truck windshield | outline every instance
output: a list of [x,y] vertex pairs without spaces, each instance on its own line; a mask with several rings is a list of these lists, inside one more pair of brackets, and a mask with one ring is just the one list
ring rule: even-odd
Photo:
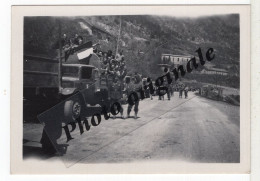
[[63,66],[62,71],[63,76],[72,77],[78,78],[79,74],[78,76],[78,72],[79,68],[78,67],[74,67],[70,66],[72,67],[67,66]]
[[92,76],[92,68],[90,67],[83,67],[81,73],[82,71],[81,75],[82,73],[82,79],[90,79]]

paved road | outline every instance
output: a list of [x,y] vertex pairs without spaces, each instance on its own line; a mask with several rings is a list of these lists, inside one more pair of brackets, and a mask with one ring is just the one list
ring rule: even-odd
[[[235,163],[240,161],[240,149],[239,112],[240,107],[199,97],[190,92],[188,99],[181,99],[177,97],[177,94],[170,100],[159,101],[156,96],[153,100],[147,99],[140,102],[140,110],[138,115],[138,119],[129,118],[124,120],[119,118],[116,119],[102,120],[101,124],[86,131],[81,136],[78,128],[72,133],[74,139],[66,143],[65,133],[58,142],[61,144],[68,144],[66,152],[62,157],[67,167],[77,162],[86,163],[113,163],[152,160],[179,160],[191,162],[220,163],[230,162]],[[27,137],[31,137],[29,133],[25,133]]]

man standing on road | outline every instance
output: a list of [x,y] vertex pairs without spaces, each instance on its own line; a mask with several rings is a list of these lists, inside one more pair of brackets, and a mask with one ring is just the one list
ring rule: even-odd
[[179,98],[183,98],[182,97],[183,90],[181,86],[179,89]]
[[170,91],[171,87],[171,84],[168,83],[166,77],[164,77],[164,82],[163,83],[164,87],[167,87],[167,92],[166,92],[168,100],[170,100],[171,94],[171,89]]
[[130,116],[130,113],[132,109],[133,105],[134,106],[134,110],[135,114],[134,118],[137,119],[137,115],[138,111],[139,101],[140,95],[137,95],[140,93],[136,91],[141,87],[140,82],[138,84],[138,82],[134,76],[131,79],[131,81],[127,86],[126,88],[127,90],[128,99],[132,100],[135,103],[132,105],[128,103],[127,114],[127,118],[131,117]]
[[[148,77],[147,79],[146,86],[150,87],[149,86],[150,83],[151,85],[151,86],[149,89],[148,87],[149,93],[151,100],[153,100],[153,94],[154,92],[152,91],[154,91],[153,86],[152,79]],[[153,90],[151,90],[152,88]]]
[[170,85],[170,95],[174,97],[174,86],[172,82]]
[[188,96],[188,87],[185,87],[184,91],[185,95],[185,98],[189,97]]

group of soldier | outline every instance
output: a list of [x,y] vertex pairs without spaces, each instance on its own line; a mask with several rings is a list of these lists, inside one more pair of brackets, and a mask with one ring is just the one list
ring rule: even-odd
[[[128,103],[127,112],[127,118],[129,118],[133,107],[134,109],[134,118],[137,119],[138,110],[140,97],[139,93],[139,89],[142,89],[142,81],[139,81],[137,77],[135,76],[127,76],[127,79],[130,79],[128,80],[124,80],[124,82],[117,79],[117,78],[112,82],[110,91],[111,102],[117,102],[121,105],[120,110],[121,118],[125,118],[123,114],[123,110],[124,112],[122,105],[125,101],[126,102]],[[133,92],[137,92],[139,98],[137,99],[134,97]],[[132,105],[129,101],[128,99],[134,100]]]
[[182,98],[183,93],[183,91],[186,99],[188,96],[188,89],[186,86],[183,90],[183,88],[179,89],[179,98]]
[[[183,85],[185,84],[180,84],[180,85],[178,84],[174,86],[173,84],[168,84],[170,85],[166,85],[166,86],[168,89],[166,93],[168,100],[170,100],[171,96],[174,96],[174,91],[178,91],[179,93],[179,98],[182,98],[184,92],[185,99],[186,98],[188,98],[188,90],[189,92],[188,86]],[[159,99],[160,100],[164,100],[164,96],[159,96],[158,100]]]
[[74,48],[75,48],[83,44],[83,37],[79,35],[76,33],[74,36],[74,37],[69,38],[65,32],[62,37],[59,41],[57,41],[55,45],[55,49],[57,49],[62,48],[62,49],[65,53],[65,62],[69,56],[74,53]]
[[[128,74],[127,72],[126,65],[123,53],[123,51],[119,51],[121,52],[115,56],[113,55],[112,51],[103,52],[96,50],[95,52],[100,58],[102,64],[101,68],[103,71],[102,76],[110,77],[111,81],[108,85],[110,86],[109,91],[110,99],[111,103],[117,102],[121,105],[120,110],[121,118],[125,118],[123,113],[124,111],[122,105],[124,102],[128,102],[126,119],[127,117],[128,119],[133,108],[134,111],[134,118],[137,119],[137,115],[139,110],[140,92],[140,88],[145,91],[144,87],[148,85],[147,82],[142,81],[147,79],[141,75],[136,72],[133,74]],[[184,86],[184,84],[177,85],[177,88],[173,84],[169,84],[165,80],[163,86],[165,86],[168,88],[167,95],[168,100],[170,100],[171,96],[175,96],[173,95],[176,88],[179,92],[179,97],[182,98],[183,91],[186,99],[188,96],[188,87]],[[147,97],[153,98],[153,94],[147,88],[148,92]],[[137,99],[133,96],[132,92],[136,92],[139,98]],[[133,104],[129,104],[128,99],[135,100]],[[159,96],[159,100],[163,100],[165,96]],[[150,78],[149,82],[153,81]],[[154,86],[155,90],[157,88]]]
[[176,88],[179,92],[179,98],[182,98],[184,92],[185,99],[186,98],[188,98],[188,91],[189,91],[188,87],[183,84],[177,84]]
[[103,75],[113,77],[111,78],[116,79],[122,80],[124,79],[127,73],[126,65],[123,53],[123,51],[122,51],[115,56],[110,49],[108,52],[97,51],[99,50],[94,50],[94,52],[96,51],[96,53],[99,57],[101,62],[101,67],[102,73]]
[[68,35],[64,33],[61,39],[61,45],[62,49],[66,51],[67,50],[78,46],[82,44],[83,44],[83,37],[77,34],[73,35],[75,36],[70,38],[67,36]]
[[[96,48],[94,48],[94,53],[100,58],[101,66],[101,77],[105,77],[108,81],[109,80],[108,84],[108,88],[110,100],[111,103],[116,102],[118,102],[121,106],[120,110],[121,118],[125,118],[123,114],[123,109],[122,105],[127,99],[131,92],[135,91],[141,87],[142,83],[141,79],[141,75],[140,75],[136,73],[133,75],[129,75],[127,71],[125,59],[124,55],[122,50],[117,54],[115,56],[111,50],[106,51],[108,52],[103,52],[99,50]],[[128,104],[127,113],[127,118],[131,117],[130,116],[130,112],[134,106],[134,110],[135,114],[134,118],[137,118],[138,109],[139,103],[139,101],[136,101],[134,105],[132,105]]]
[[[110,100],[112,102],[118,102],[121,106],[120,110],[121,118],[125,118],[123,114],[123,109],[122,104],[128,99],[135,99],[134,97],[129,97],[129,95],[132,96],[131,92],[138,92],[139,98],[140,96],[139,90],[145,86],[142,81],[142,76],[136,72],[134,75],[128,75],[126,66],[125,57],[122,50],[118,53],[115,56],[111,50],[109,50],[106,52],[101,51],[94,47],[93,52],[100,58],[101,68],[101,76],[106,77],[106,79],[110,79],[112,81],[108,84],[109,88]],[[72,38],[68,38],[66,34],[63,34],[61,41],[62,49],[67,52],[76,47],[83,44],[83,38],[77,34]],[[127,118],[129,118],[132,109],[134,106],[134,118],[137,119],[139,103],[140,98],[134,101],[134,104],[128,104],[127,111]],[[166,84],[162,86],[166,86],[168,88],[167,95],[168,101],[174,94],[174,89],[172,84]],[[179,97],[182,98],[183,90],[186,99],[188,95],[188,91],[186,87],[179,86],[177,89],[179,90]],[[159,96],[159,100],[164,100],[164,96]],[[152,94],[148,93],[150,98],[153,99]]]

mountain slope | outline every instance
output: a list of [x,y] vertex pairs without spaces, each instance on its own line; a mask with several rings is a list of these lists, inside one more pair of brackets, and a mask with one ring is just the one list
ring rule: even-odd
[[[71,38],[76,32],[83,36],[89,34],[77,24],[78,19],[82,19],[97,27],[106,31],[117,38],[119,33],[120,25],[121,20],[121,28],[119,49],[124,50],[127,66],[129,72],[140,72],[146,76],[151,76],[154,80],[161,73],[157,65],[160,61],[161,53],[166,53],[197,56],[195,51],[200,47],[204,53],[211,47],[214,48],[215,58],[210,65],[212,67],[225,69],[230,73],[229,78],[236,79],[234,87],[239,87],[239,58],[240,54],[239,50],[240,44],[239,15],[235,14],[229,14],[231,15],[213,16],[194,18],[181,18],[161,16],[152,16],[148,15],[136,16],[103,16],[81,17],[61,18],[62,31],[67,33]],[[58,18],[48,17],[25,18],[24,31],[24,45],[25,49],[33,50],[37,51],[41,49],[49,51],[53,45],[58,39]],[[115,52],[116,39],[111,47],[112,51]],[[191,75],[186,78],[198,80],[195,75]],[[228,84],[229,80],[225,80],[222,84]],[[95,41],[99,41],[97,38]]]

